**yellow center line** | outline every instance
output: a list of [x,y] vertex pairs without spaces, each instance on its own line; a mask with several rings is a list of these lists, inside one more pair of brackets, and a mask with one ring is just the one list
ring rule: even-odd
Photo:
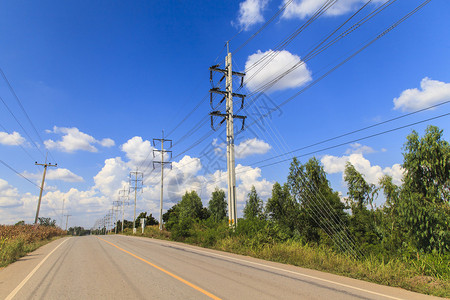
[[218,297],[205,290],[174,274],[150,262],[126,250],[108,241],[97,236],[97,238],[109,244],[126,253],[138,259],[155,268],[178,280],[198,291],[213,299],[217,300],[221,300],[222,299]]

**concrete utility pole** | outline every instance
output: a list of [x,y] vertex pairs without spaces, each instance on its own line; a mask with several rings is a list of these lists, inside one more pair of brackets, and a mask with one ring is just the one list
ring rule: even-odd
[[61,230],[63,225],[64,210],[65,198],[63,198],[62,212],[61,223]]
[[126,189],[124,186],[123,190],[120,190],[119,193],[119,200],[122,199],[122,221],[121,228],[123,234],[124,228],[124,205],[127,204],[128,206],[129,202],[129,189]]
[[44,169],[42,181],[40,191],[38,202],[38,203],[35,220],[35,224],[39,223],[38,222],[38,220],[40,208],[42,196],[44,186],[46,171],[47,167],[57,167],[57,164],[51,165],[53,164],[49,163],[40,164],[36,162],[35,161],[35,165],[39,165],[44,166]]
[[227,41],[227,55],[225,59],[225,69],[218,69],[219,65],[216,65],[209,68],[210,72],[210,80],[212,83],[213,73],[214,72],[222,73],[223,75],[219,82],[226,78],[225,91],[220,90],[220,88],[214,86],[210,89],[211,99],[211,105],[212,109],[215,109],[213,105],[213,94],[218,94],[224,96],[220,103],[222,103],[226,98],[226,112],[222,113],[219,111],[213,111],[210,113],[211,119],[211,126],[215,131],[214,124],[214,117],[222,117],[221,125],[226,119],[227,145],[227,160],[228,182],[228,207],[229,225],[234,228],[237,224],[236,195],[235,162],[234,141],[234,119],[237,118],[242,120],[242,131],[244,128],[244,124],[246,116],[234,115],[233,112],[233,97],[241,98],[241,110],[244,106],[244,101],[245,95],[233,93],[233,75],[241,77],[241,87],[243,82],[244,73],[236,72],[232,72],[232,55],[229,50],[229,46]]
[[66,216],[66,222],[65,231],[67,231],[68,222],[68,218],[71,216],[73,216],[68,214],[64,216]]
[[169,148],[173,147],[172,146],[172,140],[164,139],[164,131],[162,131],[162,138],[160,139],[153,139],[153,144],[155,148],[156,146],[156,141],[159,141],[161,144],[161,150],[153,150],[153,155],[155,158],[155,152],[160,152],[161,154],[161,161],[153,161],[153,166],[155,169],[155,163],[160,164],[161,166],[161,180],[160,185],[161,183],[160,192],[160,203],[159,226],[159,230],[162,230],[162,222],[163,200],[163,188],[164,168],[165,164],[172,166],[172,162],[164,162],[164,156],[166,153],[170,154],[170,158],[171,160],[172,151],[164,150],[164,142],[169,142],[170,144]]
[[[130,190],[134,190],[134,209],[133,228],[133,234],[137,233],[136,232],[135,222],[136,218],[136,208],[137,192],[140,188],[142,191],[143,179],[143,173],[136,170],[137,171],[131,172],[130,173]],[[133,176],[134,174],[134,178],[133,180]]]

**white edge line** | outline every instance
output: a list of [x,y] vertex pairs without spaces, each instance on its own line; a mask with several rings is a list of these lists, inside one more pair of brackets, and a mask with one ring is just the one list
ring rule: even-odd
[[[255,265],[284,272],[285,272],[301,276],[313,279],[332,284],[352,289],[379,296],[397,300],[402,300],[404,299],[391,296],[364,289],[341,283],[329,280],[314,276],[304,274],[297,272],[276,267],[259,263],[254,262],[236,258],[224,255],[222,255],[207,251],[203,251],[186,245],[181,245],[187,248],[191,249],[199,253],[206,253],[215,256],[246,263]],[[157,239],[151,239],[154,241]]]
[[50,256],[53,252],[54,252],[63,244],[70,239],[66,239],[61,243],[54,249],[37,265],[27,276],[5,299],[6,300],[11,300],[27,282],[34,274],[40,267]]

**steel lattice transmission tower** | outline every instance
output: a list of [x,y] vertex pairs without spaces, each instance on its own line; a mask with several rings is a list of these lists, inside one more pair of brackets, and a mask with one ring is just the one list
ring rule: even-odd
[[164,158],[165,154],[169,154],[169,159],[173,158],[172,157],[172,151],[166,150],[164,150],[164,142],[166,142],[170,143],[169,150],[172,146],[172,140],[166,139],[164,139],[164,131],[162,131],[162,138],[160,139],[153,139],[153,146],[156,147],[156,142],[160,142],[161,144],[161,150],[156,150],[155,148],[153,151],[153,156],[155,159],[155,152],[159,152],[161,157],[161,161],[153,161],[153,168],[155,168],[155,164],[160,164],[161,168],[161,180],[160,185],[161,183],[160,192],[160,201],[159,222],[159,229],[162,230],[162,221],[163,199],[163,186],[164,170],[164,166],[168,164],[171,168],[172,167],[172,163],[168,161],[166,162],[165,163]]
[[121,190],[119,190],[119,202],[121,199],[122,203],[122,218],[121,231],[123,234],[124,228],[124,206],[129,204],[129,189],[126,189],[125,187]]
[[[245,95],[236,93],[233,93],[233,76],[237,76],[241,78],[241,88],[243,84],[244,73],[236,72],[232,71],[232,55],[229,50],[229,46],[227,41],[227,55],[225,58],[225,69],[220,69],[218,64],[209,68],[210,72],[210,80],[213,86],[210,90],[210,103],[213,110],[210,114],[211,118],[211,126],[214,130],[218,129],[214,127],[214,117],[219,117],[223,120],[218,124],[221,125],[226,120],[227,144],[227,161],[228,183],[228,207],[229,225],[234,228],[237,224],[236,197],[235,155],[234,142],[234,119],[242,119],[242,126],[241,130],[243,130],[246,116],[236,115],[233,112],[233,97],[237,97],[241,99],[241,110],[244,106]],[[223,103],[226,99],[226,112],[217,111],[213,104],[213,94],[218,94],[224,97],[219,101],[219,105]],[[225,90],[222,90],[213,84],[213,72],[221,73],[222,76],[219,83],[225,79]]]
[[136,170],[137,171],[134,171],[130,172],[129,184],[129,188],[130,192],[134,190],[134,208],[133,229],[133,234],[137,233],[136,232],[135,222],[136,218],[136,207],[137,195],[137,191],[140,190],[142,191],[143,183],[143,173]]

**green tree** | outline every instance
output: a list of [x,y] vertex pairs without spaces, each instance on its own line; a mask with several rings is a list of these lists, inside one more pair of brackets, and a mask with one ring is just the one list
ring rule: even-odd
[[179,206],[180,205],[176,204],[169,209],[168,209],[166,213],[164,213],[162,218],[166,229],[171,230],[175,224],[178,224],[179,220]]
[[143,218],[145,219],[145,226],[147,226],[158,225],[159,223],[152,215],[152,214],[147,215],[147,212],[141,212],[136,219],[135,222],[137,228],[140,227],[140,219]]
[[[373,209],[373,201],[377,194],[377,190],[374,184],[367,183],[362,174],[356,170],[354,166],[349,162],[347,162],[344,173],[344,180],[346,181],[348,189],[348,201],[350,205],[352,213],[350,219],[350,229],[357,241],[361,243],[364,248],[370,247],[379,243],[381,237],[375,223],[375,213]],[[367,206],[369,203],[372,209],[368,210]]]
[[403,166],[405,170],[399,205],[399,214],[405,226],[408,230],[408,235],[418,249],[428,251],[436,250],[442,252],[450,250],[450,144],[443,139],[443,131],[434,126],[428,126],[424,135],[421,139],[417,132],[413,131],[407,138],[403,155],[404,159]]
[[382,189],[385,197],[385,202],[382,207],[380,224],[382,228],[383,238],[383,246],[392,252],[400,250],[402,246],[402,242],[404,238],[404,230],[399,218],[399,202],[401,187],[394,184],[391,176],[385,175],[379,179],[380,188]]
[[256,191],[256,189],[253,185],[249,194],[248,193],[246,204],[243,211],[245,220],[246,219],[255,219],[253,218],[263,219],[265,218],[263,210],[263,203]]
[[299,225],[298,215],[299,217],[299,206],[291,196],[289,192],[289,188],[287,184],[285,184],[282,186],[277,182],[273,185],[272,192],[272,196],[268,200],[266,204],[266,213],[270,219],[274,221],[280,225],[289,229],[292,234]]
[[367,183],[364,178],[362,174],[357,171],[353,165],[348,161],[345,168],[344,176],[344,180],[347,182],[349,199],[352,201],[352,205],[356,205],[356,209],[363,209],[368,203],[373,211],[373,202],[377,195],[378,191],[375,185]]
[[52,219],[49,217],[40,217],[39,216],[38,221],[41,226],[48,226],[55,227],[56,225],[56,220]]
[[187,219],[202,219],[205,217],[205,213],[203,209],[203,205],[201,199],[195,191],[187,192],[183,196],[181,200],[178,205],[179,212],[179,216],[180,220]]
[[225,199],[225,193],[224,191],[217,188],[216,188],[214,192],[212,194],[211,198],[209,202],[209,210],[214,221],[218,222],[226,218],[227,216],[227,203]]
[[298,229],[301,235],[310,241],[319,242],[321,234],[323,232],[322,228],[329,228],[331,224],[337,222],[344,225],[347,221],[347,216],[344,210],[345,206],[340,200],[338,193],[332,190],[323,167],[317,159],[313,157],[305,164],[301,164],[295,157],[291,164],[287,183],[290,193],[293,198],[299,205],[298,224]]

